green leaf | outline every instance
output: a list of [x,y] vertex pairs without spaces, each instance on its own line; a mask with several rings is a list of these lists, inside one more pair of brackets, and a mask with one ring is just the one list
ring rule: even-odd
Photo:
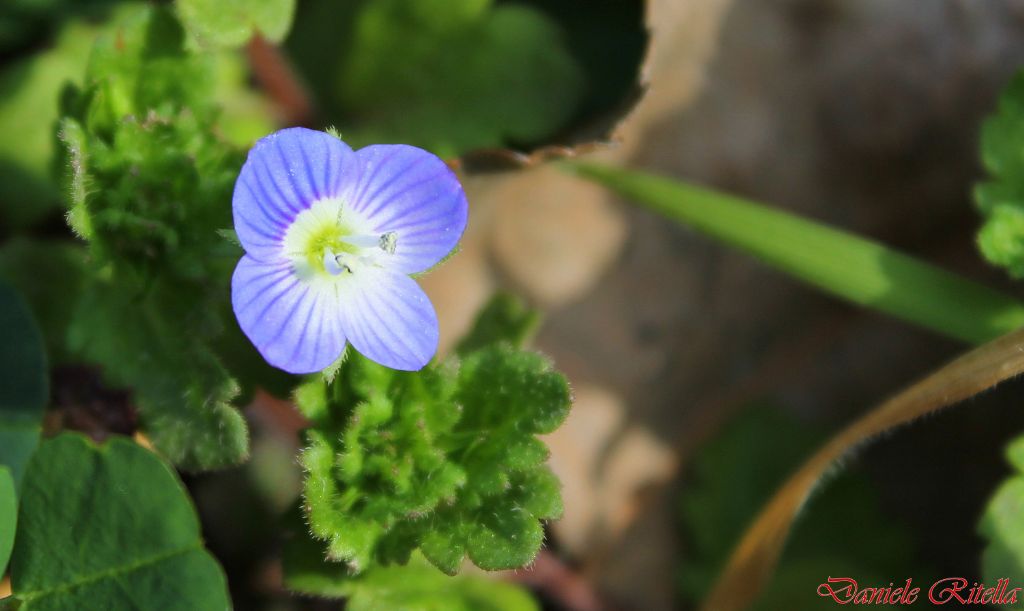
[[431,563],[446,573],[455,574],[466,556],[484,570],[513,569],[531,563],[543,541],[542,521],[558,518],[563,512],[558,481],[544,463],[549,451],[536,435],[553,431],[566,417],[571,402],[568,384],[541,355],[516,349],[503,342],[468,353],[462,361],[431,365],[419,372],[395,372],[352,354],[330,386],[317,376],[299,388],[295,396],[297,407],[313,420],[301,461],[307,473],[303,494],[313,536],[326,542],[326,557],[356,573],[405,562],[417,547]]
[[757,257],[767,263],[826,292],[857,304],[872,308],[953,338],[980,344],[1024,325],[1024,305],[1008,296],[896,251],[876,242],[743,199],[649,174],[583,162],[570,162],[566,168],[674,221],[687,225]]
[[1011,442],[1007,449],[1008,460],[1014,467],[1015,473],[1002,484],[989,501],[978,526],[978,533],[988,542],[982,557],[982,571],[985,578],[999,579],[1007,576],[1012,577],[1024,575],[1024,529],[1021,522],[1021,517],[1024,513],[1024,435]]
[[15,483],[8,467],[0,465],[0,575],[5,574],[10,555],[13,548],[17,523],[17,500]]
[[298,64],[330,113],[328,121],[338,126],[348,142],[358,145],[383,142],[403,142],[423,147],[441,156],[453,156],[479,147],[530,146],[564,128],[578,107],[586,86],[583,70],[570,52],[561,28],[543,12],[523,4],[477,0],[373,0],[346,4],[312,3],[297,20],[295,34],[288,40]]
[[67,433],[42,443],[29,464],[21,500],[17,537],[11,561],[11,587],[22,611],[85,608],[166,608],[223,610],[229,607],[225,576],[213,556],[204,549],[196,514],[179,479],[158,457],[127,439],[116,437],[98,447],[81,435]]
[[449,577],[428,564],[420,554],[413,554],[406,566],[374,567],[359,575],[351,575],[344,565],[324,559],[321,545],[308,536],[304,523],[295,515],[291,520],[292,537],[286,543],[283,554],[284,583],[289,590],[309,595],[332,598],[348,598],[346,609],[357,611],[384,611],[394,609],[414,611],[534,611],[539,608],[528,593],[514,585],[477,576],[465,575]]
[[186,28],[199,44],[205,47],[220,47],[229,48],[242,46],[257,33],[274,42],[282,41],[290,29],[296,0],[177,0],[178,12]]
[[478,315],[473,327],[467,335],[458,342],[457,353],[464,355],[493,343],[506,342],[514,346],[524,346],[536,331],[540,323],[540,313],[528,307],[521,299],[510,293],[496,293],[489,301]]
[[990,178],[975,187],[975,199],[985,222],[977,237],[980,251],[991,263],[1004,268],[1015,278],[1024,277],[1024,155],[1022,147],[1024,140],[1024,71],[1012,79],[1000,98],[997,112],[984,121],[981,136],[981,157]]
[[27,306],[9,286],[0,281],[0,329],[4,329],[4,339],[0,344],[0,464],[9,468],[15,484],[20,484],[24,467],[38,441],[44,409],[49,399],[48,369],[41,335]]
[[401,609],[411,611],[536,611],[540,608],[527,592],[517,586],[482,577],[472,576],[448,577],[421,560],[402,567],[375,568],[354,584],[347,608],[353,611],[383,611],[391,609]]

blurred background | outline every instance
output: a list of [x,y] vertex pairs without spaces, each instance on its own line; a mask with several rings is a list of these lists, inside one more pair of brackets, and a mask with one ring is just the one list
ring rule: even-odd
[[[743,529],[781,481],[833,433],[884,398],[965,350],[966,346],[821,295],[745,256],[564,174],[542,159],[571,147],[598,160],[661,173],[758,200],[868,236],[1021,298],[1024,291],[982,260],[973,242],[979,222],[969,194],[979,177],[978,130],[1001,89],[1024,62],[1024,2],[1015,0],[590,0],[501,1],[496,6],[527,5],[544,16],[546,25],[518,24],[528,52],[525,72],[500,63],[517,54],[466,39],[442,52],[420,40],[416,22],[397,41],[358,45],[361,2],[300,0],[292,32],[280,47],[256,41],[227,66],[248,89],[226,103],[240,138],[284,124],[335,125],[355,141],[407,141],[429,147],[460,166],[471,207],[470,226],[457,257],[421,280],[440,314],[443,351],[467,330],[478,308],[498,289],[512,290],[546,313],[536,344],[571,379],[576,400],[567,424],[547,439],[562,486],[567,514],[549,527],[549,543],[533,568],[500,577],[526,584],[548,609],[691,609],[707,591]],[[814,589],[830,575],[849,574],[879,584],[951,576],[980,580],[983,543],[976,526],[989,497],[1010,472],[1002,450],[1024,427],[1017,381],[871,443],[811,498],[761,607],[799,609],[819,604]],[[4,67],[0,82],[0,248],[15,249],[20,239],[67,236],[49,171],[52,134],[41,127],[54,119],[60,82],[81,70],[91,20],[102,19],[113,2],[20,2],[0,22]],[[245,412],[253,428],[253,461],[238,469],[186,478],[200,511],[209,547],[226,567],[237,608],[337,608],[339,604],[291,597],[283,590],[273,525],[294,500],[301,476],[295,457],[302,420],[285,401],[261,392]],[[65,425],[92,431],[132,430],[130,398],[70,366],[54,389]],[[491,135],[486,107],[510,87],[535,78],[555,88],[522,102],[534,110],[513,129]],[[401,63],[418,56],[460,77],[445,84],[419,82]],[[458,16],[434,1],[421,4],[441,25]],[[491,70],[505,76],[492,88],[474,85]],[[543,40],[561,39],[558,58]]]

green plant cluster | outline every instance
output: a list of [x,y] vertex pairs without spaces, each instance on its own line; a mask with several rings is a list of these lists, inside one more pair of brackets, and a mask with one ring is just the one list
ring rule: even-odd
[[[22,1],[0,10],[0,47],[11,16],[30,11],[55,44],[20,58],[15,70],[0,74],[0,124],[16,136],[0,147],[0,175],[21,179],[0,186],[0,277],[15,288],[0,283],[0,327],[13,330],[0,347],[0,568],[10,567],[13,596],[0,602],[0,608],[34,609],[137,606],[224,609],[229,603],[224,572],[204,546],[195,510],[173,468],[198,472],[240,464],[250,454],[247,425],[239,410],[259,387],[286,397],[301,381],[267,366],[238,329],[231,311],[228,286],[242,249],[231,237],[231,193],[249,143],[273,129],[273,115],[249,87],[239,48],[257,35],[280,43],[291,24],[292,0],[136,4],[97,0],[80,11],[61,0],[51,14]],[[301,460],[307,471],[304,499],[310,530],[302,528],[306,548],[288,547],[286,583],[305,592],[304,578],[328,579],[332,585],[316,592],[347,597],[352,608],[535,610],[531,597],[517,586],[455,574],[466,555],[483,569],[516,568],[532,561],[544,539],[543,522],[562,514],[558,481],[544,463],[549,451],[537,435],[555,430],[570,409],[569,386],[544,357],[521,347],[536,326],[538,315],[510,297],[493,300],[453,357],[417,373],[394,372],[352,355],[332,381],[309,379],[294,394],[311,423]],[[567,117],[577,94],[554,91],[563,106],[548,104],[538,89],[579,85],[555,26],[536,12],[476,2],[459,10],[459,31],[445,29],[428,10],[432,29],[418,42],[417,62],[434,62],[431,40],[459,40],[463,51],[479,43],[511,67],[520,43],[530,59],[557,50],[534,75],[524,60],[499,76],[530,81],[521,92],[538,114],[510,103],[465,123],[488,137],[466,141],[452,130],[457,146],[500,144],[503,138],[539,138]],[[125,389],[155,453],[119,436],[99,445],[74,432],[42,436],[53,364],[86,369],[103,390]],[[406,1],[363,6],[360,21],[401,36],[381,41],[363,24],[358,53],[383,76],[362,74],[365,97],[418,95],[423,121],[433,121],[428,99],[442,90],[389,90],[389,79],[397,77],[404,15],[421,7]],[[448,62],[445,76],[495,96],[502,79],[484,83]],[[388,51],[387,62],[367,59],[375,48]],[[55,397],[60,395],[62,371],[56,371]],[[406,99],[388,112],[405,113]],[[300,568],[312,563],[319,576]]]
[[69,206],[68,223],[89,245],[83,286],[66,335],[72,352],[102,366],[109,382],[134,389],[141,425],[161,452],[185,469],[207,469],[239,463],[248,453],[246,425],[231,403],[240,389],[209,342],[226,327],[225,290],[237,251],[217,231],[231,225],[229,200],[244,155],[217,135],[218,107],[214,100],[215,66],[213,57],[186,50],[186,33],[169,10],[134,6],[120,13],[113,27],[96,39],[82,85],[64,90],[59,135],[63,148]]
[[[455,574],[466,555],[479,567],[490,570],[518,568],[531,562],[544,540],[542,521],[560,517],[562,510],[559,483],[546,464],[548,448],[536,435],[551,432],[561,424],[570,409],[570,391],[566,381],[543,356],[492,338],[485,347],[463,351],[458,357],[416,373],[396,372],[353,354],[343,366],[333,384],[315,377],[296,389],[296,403],[313,424],[307,432],[308,445],[301,458],[308,475],[303,489],[311,532],[326,542],[327,556],[357,573],[374,566],[406,563],[415,548],[444,573]],[[507,299],[497,298],[482,314],[474,338],[497,332],[505,339],[521,339],[525,327],[533,324],[532,316],[524,312],[502,328],[493,323],[509,312]]]
[[1020,73],[1010,82],[999,99],[997,112],[987,118],[982,127],[981,140],[981,160],[989,176],[987,180],[977,185],[974,194],[977,205],[985,221],[978,234],[978,247],[989,262],[1006,269],[1013,278],[1024,278],[1024,149],[1021,144],[1024,140],[1024,73]]

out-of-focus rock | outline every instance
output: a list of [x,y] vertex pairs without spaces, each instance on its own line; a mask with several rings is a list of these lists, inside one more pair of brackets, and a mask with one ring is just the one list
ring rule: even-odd
[[626,235],[624,219],[601,187],[576,180],[551,166],[542,166],[499,180],[488,196],[495,207],[492,242],[496,259],[502,271],[533,300],[544,307],[557,307],[577,299],[593,288],[606,268],[618,255]]
[[631,522],[638,509],[638,495],[653,484],[661,484],[673,471],[674,453],[660,441],[643,429],[626,425],[625,408],[620,398],[599,386],[584,385],[576,389],[574,406],[566,423],[545,439],[553,452],[549,463],[562,482],[565,516],[553,526],[560,545],[574,556],[583,557],[609,544],[619,531]]
[[624,406],[618,397],[596,386],[582,385],[575,389],[573,407],[565,423],[545,439],[552,453],[549,464],[562,483],[562,493],[565,512],[562,519],[552,525],[560,544],[574,556],[582,555],[593,542],[592,536],[601,519],[604,508],[597,500],[601,495],[603,475],[600,462],[624,418]]

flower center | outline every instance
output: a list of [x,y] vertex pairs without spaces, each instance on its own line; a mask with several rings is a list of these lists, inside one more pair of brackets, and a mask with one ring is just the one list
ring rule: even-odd
[[284,251],[291,259],[297,274],[305,279],[335,277],[356,273],[362,268],[380,266],[388,255],[394,254],[397,244],[397,234],[393,232],[377,233],[362,216],[346,207],[341,199],[331,198],[317,201],[297,215],[286,232],[283,242]]

